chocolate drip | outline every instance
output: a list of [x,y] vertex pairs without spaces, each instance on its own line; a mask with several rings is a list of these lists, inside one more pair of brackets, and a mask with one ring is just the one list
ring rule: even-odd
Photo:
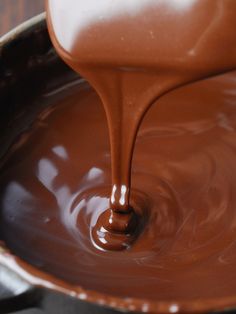
[[[126,0],[115,3],[111,1],[91,1],[87,4],[76,0],[66,1],[48,0],[47,4],[49,29],[52,40],[60,56],[76,71],[83,75],[93,86],[102,100],[106,113],[109,129],[112,165],[112,184],[109,210],[100,219],[98,225],[93,233],[95,242],[100,246],[106,249],[121,249],[129,246],[134,239],[135,227],[130,229],[130,225],[134,226],[135,208],[130,207],[131,176],[132,156],[138,129],[146,112],[156,99],[158,99],[166,93],[182,85],[232,69],[236,66],[236,58],[234,54],[222,48],[222,44],[235,50],[236,44],[233,30],[236,25],[232,12],[235,8],[235,1],[203,1],[190,1],[179,2],[174,0],[162,1],[137,1],[127,4]],[[62,19],[65,23],[62,29],[61,25]],[[109,232],[109,241],[105,240]],[[118,238],[122,239],[118,245]],[[116,244],[112,243],[113,237]],[[231,30],[225,34],[225,30]]]

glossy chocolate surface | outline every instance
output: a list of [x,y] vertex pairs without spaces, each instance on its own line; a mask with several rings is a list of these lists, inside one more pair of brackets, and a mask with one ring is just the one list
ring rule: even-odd
[[[68,81],[60,77],[56,87],[37,95],[37,102],[33,102],[40,112],[34,122],[21,132],[2,161],[0,185],[1,193],[1,230],[4,240],[11,251],[27,262],[63,281],[59,282],[45,275],[46,280],[74,293],[73,287],[79,286],[105,295],[101,302],[116,307],[145,312],[190,312],[194,313],[208,309],[217,309],[235,304],[236,282],[234,271],[236,260],[235,233],[236,227],[234,190],[236,186],[235,174],[236,134],[236,73],[232,71],[236,65],[234,34],[234,1],[183,1],[184,6],[170,6],[178,1],[149,1],[131,14],[132,5],[107,18],[105,12],[101,23],[93,19],[74,37],[71,45],[51,29],[51,35],[57,49],[66,62],[88,79],[91,85],[80,79]],[[73,14],[70,23],[63,22],[69,27],[62,30],[73,34]],[[138,38],[130,36],[139,25],[141,30]],[[41,274],[27,267],[32,276],[41,278]],[[142,49],[148,31],[149,39]],[[111,296],[122,301],[111,301]],[[156,32],[164,27],[166,32]],[[50,1],[55,4],[65,1]],[[121,38],[121,32],[128,37]]]
[[[144,230],[129,250],[118,252],[103,252],[92,245],[90,233],[99,215],[106,209],[109,202],[110,172],[110,153],[106,120],[102,105],[97,95],[86,83],[80,82],[51,94],[47,99],[52,105],[38,116],[37,121],[18,139],[9,152],[1,172],[1,205],[2,209],[1,228],[7,246],[16,254],[31,264],[72,284],[126,298],[138,298],[159,301],[174,301],[198,298],[202,300],[210,298],[232,296],[236,290],[234,271],[236,251],[234,244],[236,219],[234,210],[236,202],[233,191],[236,186],[234,173],[236,148],[235,72],[181,88],[164,97],[150,109],[139,132],[135,149],[132,176],[132,190],[142,192],[138,205],[149,210]],[[73,145],[75,138],[78,145]]]
[[[103,102],[108,122],[111,151],[112,183],[110,199],[106,213],[100,216],[99,220],[92,233],[93,239],[97,245],[107,250],[114,249],[118,250],[130,247],[140,231],[140,215],[131,203],[137,201],[131,195],[131,171],[133,152],[137,132],[146,112],[155,100],[172,90],[182,85],[233,69],[236,64],[235,14],[236,4],[234,0],[205,1],[187,0],[183,1],[173,0],[133,0],[111,1],[103,0],[99,2],[92,0],[85,3],[77,0],[47,0],[47,8],[49,30],[53,44],[60,56],[76,71],[83,75],[95,89]],[[119,225],[117,229],[117,220]]]

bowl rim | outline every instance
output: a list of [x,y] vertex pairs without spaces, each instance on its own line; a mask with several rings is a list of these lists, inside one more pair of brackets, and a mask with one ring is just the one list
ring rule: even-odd
[[[124,312],[138,312],[158,314],[171,313],[186,313],[191,314],[216,311],[226,311],[235,309],[236,303],[236,295],[228,297],[205,299],[197,299],[187,300],[157,301],[145,299],[133,298],[125,298],[98,292],[92,290],[84,289],[82,286],[70,284],[51,275],[46,272],[40,270],[24,261],[20,258],[11,253],[4,243],[5,242],[0,242],[0,267],[2,267],[13,273],[14,275],[19,277],[21,281],[34,287],[45,288],[65,294],[78,299]],[[26,33],[30,33],[34,30],[40,27],[46,27],[46,14],[45,12],[30,19],[16,27],[1,37],[0,38],[0,60],[1,58],[1,52],[3,48]]]
[[21,35],[25,32],[31,30],[29,29],[34,28],[46,21],[46,13],[44,12],[42,13],[37,15],[31,18],[20,24],[5,34],[4,33],[1,37],[0,35],[0,49],[7,44],[12,41],[16,39],[16,37],[17,37]]

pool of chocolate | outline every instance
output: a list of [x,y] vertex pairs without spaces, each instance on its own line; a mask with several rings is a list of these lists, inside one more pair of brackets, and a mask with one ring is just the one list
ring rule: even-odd
[[[235,212],[236,164],[236,72],[228,73],[186,86],[168,94],[151,107],[140,128],[136,143],[132,171],[132,189],[139,204],[144,212],[142,216],[145,222],[140,235],[129,249],[121,252],[103,251],[92,242],[91,231],[101,213],[107,209],[110,189],[110,151],[105,113],[99,98],[91,86],[64,65],[57,57],[46,34],[44,23],[28,40],[31,49],[27,49],[25,41],[23,50],[19,48],[23,41],[13,42],[16,48],[9,46],[4,48],[1,59],[0,102],[1,135],[0,206],[0,229],[1,239],[14,255],[20,257],[22,269],[28,271],[25,262],[50,275],[47,280],[59,279],[71,287],[83,287],[87,294],[80,293],[80,298],[86,299],[90,291],[95,291],[104,296],[99,302],[120,308],[118,300],[123,300],[122,306],[130,311],[155,312],[197,312],[231,307],[236,304],[236,276],[234,271],[236,262],[236,217]],[[14,49],[18,49],[20,62],[15,61]],[[41,273],[33,272],[30,267],[30,273],[40,277]],[[117,301],[108,302],[109,297]]]

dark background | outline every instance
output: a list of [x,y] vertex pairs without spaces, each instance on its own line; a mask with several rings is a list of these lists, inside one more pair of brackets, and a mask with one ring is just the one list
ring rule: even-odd
[[0,36],[1,36],[22,22],[44,11],[44,0],[0,0]]

